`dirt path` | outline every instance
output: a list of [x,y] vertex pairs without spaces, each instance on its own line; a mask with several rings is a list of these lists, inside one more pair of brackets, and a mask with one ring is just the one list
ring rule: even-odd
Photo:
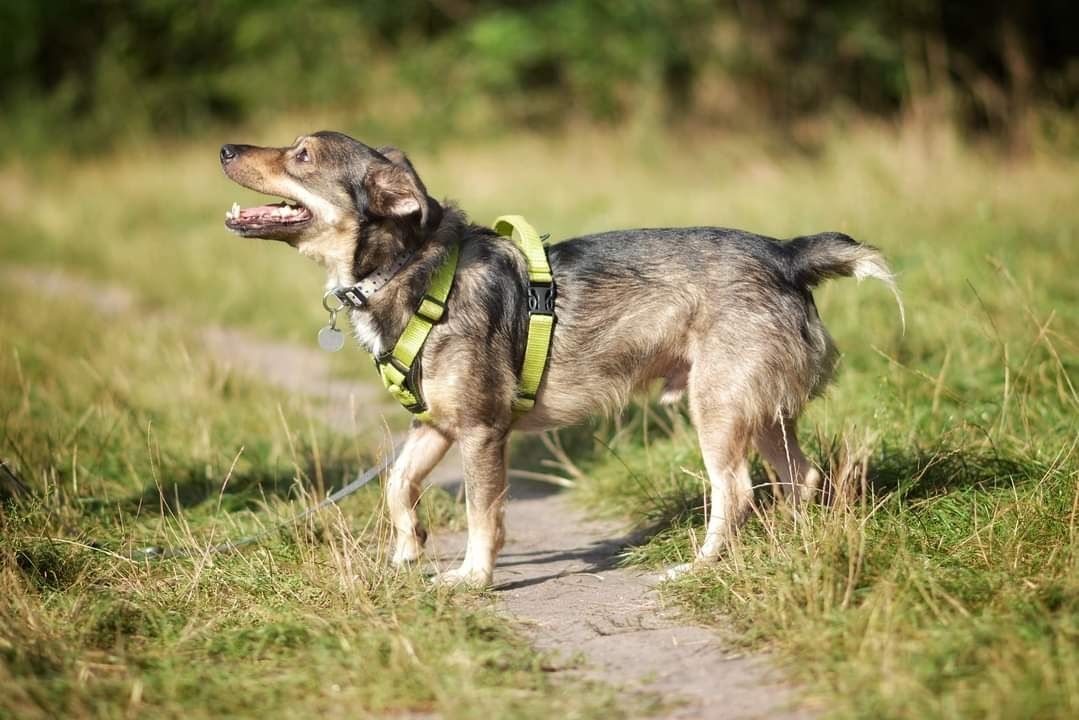
[[[507,541],[495,574],[496,591],[504,611],[524,628],[539,649],[553,653],[571,670],[610,684],[658,693],[670,706],[659,715],[668,718],[809,718],[808,712],[786,709],[796,696],[768,664],[763,657],[728,653],[712,631],[681,619],[674,610],[662,606],[653,588],[658,578],[616,566],[617,555],[630,539],[618,524],[588,520],[554,487],[514,480],[507,510]],[[243,332],[208,326],[200,334],[205,347],[223,364],[290,392],[301,393],[316,402],[315,413],[332,423],[351,418],[357,404],[384,407],[378,386],[331,379],[329,358],[319,350],[262,340]],[[3,279],[31,285],[43,293],[64,291],[111,316],[131,312],[136,306],[135,296],[122,288],[98,286],[58,272],[5,269]],[[438,566],[458,562],[464,547],[464,533],[433,535],[429,552]],[[434,472],[430,482],[449,486],[460,482],[460,458],[452,452]],[[578,654],[585,660],[579,669],[573,661]]]
[[[198,339],[221,367],[257,378],[261,381],[290,393],[298,394],[314,402],[312,414],[335,427],[351,427],[352,419],[365,414],[364,408],[377,408],[376,413],[366,412],[372,424],[380,424],[381,418],[377,411],[392,409],[384,392],[374,384],[357,383],[333,378],[330,356],[315,346],[313,331],[311,347],[267,340],[243,331],[216,325],[205,325],[197,329]],[[90,306],[103,315],[113,318],[138,311],[138,299],[132,291],[119,286],[95,283],[60,270],[45,270],[23,267],[0,268],[0,280],[24,285],[46,295],[63,295],[67,300]],[[174,314],[157,311],[140,316],[139,323],[154,319],[190,325]]]
[[[507,512],[507,542],[495,571],[495,587],[505,611],[524,626],[538,648],[556,654],[569,663],[576,652],[584,656],[586,664],[579,672],[607,683],[655,692],[676,705],[660,714],[667,718],[804,718],[810,714],[788,708],[796,696],[764,658],[727,652],[713,632],[684,620],[673,609],[663,607],[653,588],[659,577],[617,567],[617,555],[631,540],[618,524],[586,519],[560,491],[532,483],[513,481]],[[453,565],[463,553],[464,534],[432,536],[432,549],[438,565]]]

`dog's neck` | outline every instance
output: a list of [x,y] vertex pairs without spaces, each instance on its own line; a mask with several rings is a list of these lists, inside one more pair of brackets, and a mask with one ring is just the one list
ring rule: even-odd
[[[368,299],[363,307],[352,309],[349,314],[357,340],[371,353],[377,356],[391,350],[418,306],[434,275],[442,263],[449,245],[460,236],[465,223],[459,211],[448,211],[441,215],[437,226],[425,233],[418,233],[412,238],[403,235],[409,231],[399,226],[385,226],[370,228],[368,237],[360,239],[360,246],[346,284],[354,285],[362,279],[379,272],[387,272],[399,256],[408,255],[408,261]],[[330,286],[339,286],[340,279],[331,273],[329,279]]]

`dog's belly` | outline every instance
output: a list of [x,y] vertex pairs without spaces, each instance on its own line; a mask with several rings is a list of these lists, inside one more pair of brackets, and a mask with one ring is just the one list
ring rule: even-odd
[[537,397],[535,407],[514,424],[515,429],[529,432],[548,430],[579,423],[596,414],[613,414],[620,411],[635,392],[650,390],[658,379],[663,381],[660,402],[668,403],[678,401],[686,388],[690,366],[685,359],[668,357],[648,358],[640,358],[637,366],[624,366],[621,372],[597,373],[601,368],[588,362],[578,366],[575,371],[573,364],[551,364]]

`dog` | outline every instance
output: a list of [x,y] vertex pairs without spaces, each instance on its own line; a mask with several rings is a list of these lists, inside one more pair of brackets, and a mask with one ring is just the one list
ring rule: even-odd
[[715,227],[619,230],[571,239],[552,245],[547,252],[558,292],[548,366],[531,411],[517,418],[512,411],[527,337],[529,281],[525,256],[511,240],[470,221],[458,206],[432,199],[405,153],[390,147],[375,149],[341,133],[325,131],[299,137],[287,148],[224,144],[219,157],[225,174],[237,184],[287,201],[243,210],[234,204],[225,226],[238,235],[285,242],[324,267],[330,288],[355,285],[405,256],[409,259],[361,308],[348,311],[357,340],[376,357],[393,347],[454,242],[460,258],[444,318],[434,326],[422,350],[420,383],[431,420],[414,423],[390,473],[385,497],[395,533],[393,563],[404,564],[418,560],[427,536],[416,515],[421,483],[455,441],[460,447],[465,478],[468,536],[463,564],[435,577],[439,582],[488,587],[504,536],[503,509],[507,486],[507,441],[512,431],[541,431],[578,423],[596,412],[617,412],[635,391],[661,379],[666,402],[686,395],[710,482],[710,517],[695,563],[708,563],[721,553],[751,510],[752,492],[747,455],[753,445],[776,472],[785,493],[805,502],[817,494],[822,478],[799,447],[795,430],[800,411],[831,381],[838,353],[820,318],[811,290],[824,279],[851,276],[881,279],[900,300],[893,275],[880,251],[834,231],[782,241],[742,231]]

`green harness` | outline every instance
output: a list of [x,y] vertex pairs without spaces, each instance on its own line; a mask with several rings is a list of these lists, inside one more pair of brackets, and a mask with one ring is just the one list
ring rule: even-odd
[[[525,355],[519,375],[518,391],[512,406],[514,417],[518,417],[532,409],[547,364],[555,319],[554,309],[555,287],[543,243],[535,229],[520,215],[508,215],[497,218],[493,227],[498,234],[513,239],[526,257],[529,277],[529,322]],[[428,421],[432,418],[418,385],[417,360],[431,329],[445,314],[447,298],[452,287],[459,256],[459,247],[454,244],[436,273],[418,308],[391,351],[380,356],[372,356],[387,391],[420,421]]]

